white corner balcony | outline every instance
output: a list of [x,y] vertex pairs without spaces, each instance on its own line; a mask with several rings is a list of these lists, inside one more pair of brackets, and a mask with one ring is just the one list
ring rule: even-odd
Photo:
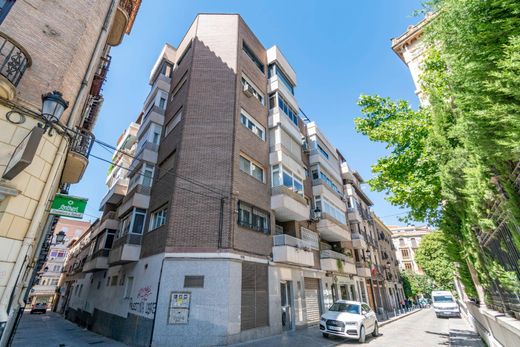
[[352,245],[354,249],[367,249],[367,244],[364,238],[361,234],[357,233],[352,233],[351,238],[352,236]]
[[336,191],[323,180],[320,178],[312,180],[312,190],[314,196],[323,196],[333,203],[344,212],[347,210],[345,200],[342,193]]
[[125,195],[126,195],[129,182],[128,178],[118,178],[103,198],[100,204],[99,210],[101,211],[106,204],[119,204],[122,200]]
[[155,164],[157,163],[159,145],[148,141],[140,148],[138,148],[133,160],[129,166],[128,171],[129,176],[134,173],[135,169],[139,166],[144,162]]
[[111,265],[119,265],[137,261],[140,259],[141,247],[141,243],[142,235],[134,234],[129,233],[123,236],[114,241],[113,245],[108,257],[108,263]]
[[292,137],[295,139],[302,139],[302,134],[299,127],[285,114],[283,110],[282,110],[277,106],[269,110],[268,123],[268,128],[273,128],[279,125]]
[[164,110],[161,108],[155,105],[153,105],[144,116],[136,136],[138,137],[136,138],[141,138],[143,134],[148,128],[148,124],[151,122],[158,124],[162,126],[164,122]]
[[278,186],[272,188],[271,195],[271,208],[274,212],[277,220],[282,222],[291,221],[302,221],[310,219],[310,208],[303,196],[294,192],[286,186]]
[[351,241],[350,233],[347,226],[336,219],[327,213],[322,212],[322,216],[320,220],[317,225],[317,228],[320,234],[321,238],[329,242]]
[[363,218],[360,212],[357,208],[348,208],[347,211],[348,211],[348,215],[347,215],[349,222],[354,223],[361,223],[363,220]]
[[83,272],[93,272],[108,269],[108,261],[109,249],[100,249],[88,257],[83,267]]
[[312,149],[310,152],[309,161],[310,165],[317,164],[324,168],[327,173],[332,176],[331,178],[338,182],[342,182],[342,178],[341,178],[339,165],[335,166],[336,160],[335,158],[333,161],[325,158],[317,149]]
[[281,81],[279,77],[275,75],[268,79],[268,93],[269,95],[277,91],[281,93],[284,99],[286,99],[290,106],[296,110],[299,110],[299,107],[295,97],[294,96],[285,84]]
[[321,270],[351,274],[357,274],[356,267],[353,259],[344,254],[330,250],[324,250],[320,252]]
[[357,275],[361,277],[371,277],[371,272],[369,264],[366,262],[358,262],[354,263],[356,264]]
[[123,202],[119,208],[118,207],[117,214],[118,218],[120,218],[133,207],[144,209],[148,208],[150,201],[150,196],[151,188],[140,184],[138,184],[133,188],[129,191],[123,200]]
[[314,255],[311,249],[311,245],[305,241],[286,234],[273,236],[273,246],[272,250],[273,254],[273,261],[311,267],[314,266]]

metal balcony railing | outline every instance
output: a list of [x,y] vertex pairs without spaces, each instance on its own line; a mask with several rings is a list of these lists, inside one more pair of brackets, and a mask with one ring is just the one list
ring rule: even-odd
[[273,236],[273,246],[290,246],[301,249],[309,249],[309,251],[312,247],[312,244],[304,240],[299,239],[290,235],[284,234],[280,235],[277,235]]
[[322,250],[320,253],[320,258],[323,259],[338,259],[348,263],[354,264],[354,260],[346,255],[341,253],[330,250]]
[[0,74],[16,87],[26,70],[31,64],[31,58],[27,51],[13,39],[0,31]]
[[137,245],[141,245],[142,238],[142,234],[137,234],[127,233],[114,241],[112,248],[113,249],[126,244]]
[[119,7],[125,11],[128,16],[130,16],[133,10],[133,1],[131,0],[120,0]]
[[357,262],[355,263],[356,267],[361,268],[369,268],[368,262],[358,261],[360,262]]
[[94,141],[94,137],[92,134],[83,132],[76,132],[72,138],[70,146],[70,151],[74,152],[88,158]]

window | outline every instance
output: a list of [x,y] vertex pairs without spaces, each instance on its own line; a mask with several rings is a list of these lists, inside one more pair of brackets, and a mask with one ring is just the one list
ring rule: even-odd
[[169,100],[173,100],[173,99],[178,93],[185,84],[187,80],[187,77],[188,69],[181,78],[180,80],[175,86],[172,90],[171,95],[171,99]]
[[59,272],[61,270],[61,266],[57,265],[54,265],[53,268],[53,272]]
[[268,74],[268,78],[270,78],[276,75],[283,84],[287,87],[290,92],[294,95],[294,87],[287,77],[283,72],[279,66],[275,64],[271,64],[269,67]]
[[249,93],[251,94],[247,96],[253,96],[258,99],[261,104],[264,105],[264,96],[258,89],[247,77],[243,76],[242,77],[241,82],[242,84],[244,93]]
[[409,251],[406,249],[402,249],[401,252],[403,258],[409,258]]
[[134,210],[133,217],[133,224],[131,230],[132,234],[142,234],[143,232],[146,215],[146,210],[144,209],[137,208]]
[[154,131],[153,136],[152,143],[158,145],[160,141],[160,133],[156,131]]
[[405,262],[404,265],[405,269],[408,270],[412,270],[413,268],[411,263],[407,262]]
[[160,179],[166,175],[167,174],[172,172],[174,167],[175,161],[176,151],[174,150],[165,160],[160,163],[159,173],[158,174],[158,178]]
[[240,118],[240,122],[247,128],[257,136],[261,139],[265,141],[265,132],[264,127],[263,127],[255,120],[248,114],[243,110],[241,110]]
[[243,47],[242,45],[243,51],[255,64],[262,72],[262,73],[266,72],[264,71],[265,67],[264,64],[261,63],[260,59],[256,56],[248,45],[243,41]]
[[116,286],[118,281],[118,276],[115,276],[111,277],[110,287],[111,286]]
[[132,293],[134,278],[135,277],[127,277],[127,279],[124,294],[124,298],[130,298]]
[[163,109],[164,111],[166,104],[166,99],[162,97],[161,97],[159,101],[159,108]]
[[56,251],[51,251],[50,256],[53,257],[57,257],[58,252]]
[[1,24],[9,12],[16,0],[0,0],[0,22]]
[[344,224],[346,224],[346,222],[345,213],[331,202],[328,200],[319,196],[315,196],[315,202],[316,206],[320,208],[322,212],[323,212],[328,214],[338,221]]
[[329,155],[327,151],[324,149],[318,144],[317,143],[317,148],[322,155],[327,159],[329,159]]
[[58,284],[58,279],[52,279],[50,283],[50,285],[55,286]]
[[190,49],[192,45],[192,44],[191,40],[190,42],[177,61],[177,66],[180,66],[183,60]]
[[[274,108],[277,105],[278,105],[279,109],[283,111],[284,112],[286,116],[288,116],[295,125],[298,126],[298,112],[297,112],[290,106],[289,105],[279,93],[274,93],[276,94],[271,95],[269,99],[270,103],[270,109]],[[279,104],[275,104],[277,99],[278,103]]]
[[58,258],[62,258],[66,256],[64,255],[67,254],[63,251],[59,251],[57,255]]
[[258,231],[265,233],[269,233],[269,214],[266,212],[242,201],[238,201],[238,224],[241,226]]
[[269,296],[268,285],[268,269],[266,264],[262,264],[249,262],[242,262],[241,301],[241,311],[240,318],[242,331],[259,327],[266,326],[269,324],[269,317],[268,313],[269,305],[268,300]]
[[303,181],[300,177],[295,174],[290,170],[283,166],[281,171],[280,169],[280,165],[274,165],[272,168],[272,183],[274,187],[282,185],[287,187],[298,194],[303,195]]
[[167,77],[170,78],[172,74],[173,65],[169,63],[163,61],[161,68],[161,74],[162,74]]
[[240,156],[240,170],[252,176],[261,182],[264,182],[264,171],[262,167],[261,168],[259,164],[254,163],[250,160],[241,155]]
[[152,186],[153,176],[154,169],[152,165],[148,164],[146,164],[143,171],[142,176],[142,185],[145,187],[150,187]]
[[152,212],[150,223],[150,230],[154,230],[154,229],[158,228],[166,223],[167,214],[168,208],[164,207],[160,209],[153,213]]
[[291,136],[280,127],[281,137],[281,142],[283,146],[286,149],[297,158],[301,161],[301,143],[298,142]]
[[168,123],[165,128],[165,137],[179,124],[182,119],[182,107],[172,118]]

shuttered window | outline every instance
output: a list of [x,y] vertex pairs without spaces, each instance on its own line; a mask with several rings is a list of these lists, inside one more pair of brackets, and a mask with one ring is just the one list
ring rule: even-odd
[[265,326],[268,326],[268,269],[266,264],[261,264],[246,262],[242,262],[242,280],[241,303],[241,331]]

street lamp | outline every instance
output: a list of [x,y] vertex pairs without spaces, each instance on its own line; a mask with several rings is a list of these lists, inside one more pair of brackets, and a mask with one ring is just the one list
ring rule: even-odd
[[[52,128],[52,123],[58,123],[65,110],[68,107],[69,103],[63,99],[63,94],[58,91],[55,91],[42,95],[42,116],[45,122],[44,129]],[[51,133],[49,129],[49,136]]]
[[314,209],[313,213],[314,213],[313,219],[317,221],[318,223],[322,216],[322,212],[321,210],[318,206]]
[[64,231],[62,230],[56,234],[56,243],[63,243],[64,240],[66,235]]

